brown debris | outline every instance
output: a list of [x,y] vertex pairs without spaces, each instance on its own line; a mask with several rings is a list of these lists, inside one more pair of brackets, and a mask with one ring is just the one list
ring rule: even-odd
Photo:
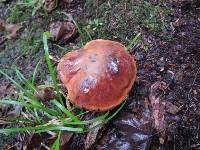
[[[98,139],[98,135],[101,130],[102,132],[102,127],[104,126],[100,126],[94,129],[94,130],[89,132],[87,135],[85,143],[84,142],[85,148],[86,150],[88,149],[92,149],[90,148],[96,143]],[[96,124],[100,123],[102,122],[99,122]],[[93,126],[95,126],[94,124]]]
[[75,25],[71,22],[69,21],[65,21],[64,24],[65,29],[65,33],[63,39],[66,43],[70,38],[74,37],[74,36],[76,33],[76,29]]
[[10,39],[8,40],[13,39],[15,39],[17,36],[17,31],[22,28],[22,26],[14,24],[10,24],[4,21],[0,20],[0,31],[5,31],[10,33],[4,36],[1,36],[0,39],[0,44],[4,42],[5,40]]
[[187,23],[186,22],[185,20],[181,18],[177,18],[176,20],[172,22],[172,24],[174,27],[178,27],[183,26]]
[[74,133],[70,132],[64,132],[61,137],[60,142],[60,149],[63,150],[67,149],[69,146],[69,142],[72,137],[73,137]]
[[52,37],[51,40],[54,41],[58,41],[64,34],[64,30],[65,32],[63,22],[58,21],[53,23],[50,25],[50,32],[52,33]]
[[1,36],[0,39],[0,44],[1,44],[7,40],[5,36]]
[[178,113],[180,109],[178,108],[180,107],[176,107],[178,106],[171,104],[173,103],[167,102],[166,105],[166,111],[169,113],[174,114],[174,115]]
[[13,95],[17,92],[15,87],[10,83],[5,81],[2,81],[0,87],[0,99],[2,99],[8,96],[12,96]]
[[26,150],[35,149],[40,148],[41,144],[42,140],[43,141],[41,136],[40,135],[36,133],[37,134],[31,134],[29,137],[28,142],[26,146]]
[[57,0],[45,0],[44,5],[45,10],[47,10],[47,12],[50,12],[54,10],[57,6]]
[[59,40],[64,41],[62,42],[66,42],[75,36],[77,32],[76,29],[75,25],[71,22],[70,21],[66,21],[60,22],[62,21],[58,21],[53,23],[50,25],[50,32],[52,33],[52,37],[51,40],[55,42]]
[[159,90],[161,90],[165,89],[166,85],[165,87],[166,84],[163,82],[158,81],[151,86],[150,91],[149,98],[151,102],[152,108],[152,114],[154,119],[155,127],[159,135],[160,144],[164,144],[165,140],[165,132],[167,125],[165,120],[166,108],[166,102],[158,95]]
[[19,117],[21,113],[22,109],[22,106],[20,105],[13,105],[13,109],[14,108],[11,112],[10,110],[7,115],[12,116]]
[[56,98],[56,93],[53,88],[49,87],[46,87],[41,89],[35,94],[36,98],[38,98],[39,100],[46,101],[51,100]]

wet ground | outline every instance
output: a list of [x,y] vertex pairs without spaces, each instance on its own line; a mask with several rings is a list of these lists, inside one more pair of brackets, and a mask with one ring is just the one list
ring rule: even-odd
[[[92,149],[117,149],[121,150],[130,149],[173,149],[177,150],[184,149],[198,149],[200,146],[200,129],[199,125],[200,119],[200,56],[200,3],[197,1],[174,1],[170,2],[150,1],[126,1],[122,2],[110,1],[92,1],[89,0],[81,2],[74,1],[69,5],[64,5],[60,4],[58,9],[50,14],[47,18],[42,16],[41,12],[31,19],[36,20],[34,32],[30,32],[31,21],[30,17],[25,24],[25,28],[18,40],[8,41],[0,45],[1,68],[7,69],[9,74],[13,75],[9,68],[15,65],[19,66],[21,70],[25,69],[24,73],[29,76],[40,58],[43,62],[43,52],[41,43],[37,50],[32,47],[26,47],[32,43],[41,42],[40,36],[44,30],[48,30],[47,23],[57,20],[63,19],[64,15],[58,15],[58,11],[63,11],[73,15],[82,28],[86,28],[91,34],[93,38],[101,38],[117,40],[127,45],[134,36],[140,31],[141,37],[137,45],[130,49],[130,53],[136,58],[138,70],[137,75],[137,80],[130,94],[127,102],[125,106],[118,116],[116,117],[102,129],[98,131],[98,135],[95,139],[95,144],[89,147]],[[68,144],[68,149],[82,149],[88,145],[87,140],[87,135],[73,135]],[[50,46],[51,54],[56,57],[62,56],[66,51],[59,48],[52,44]],[[66,48],[71,49],[78,45],[81,37],[77,37],[66,44]],[[40,76],[37,76],[38,84],[49,77],[42,71],[46,66],[41,65]],[[1,76],[1,91],[4,95],[8,89],[4,87],[8,84]],[[2,144],[13,144],[19,139],[15,138],[5,138]],[[7,19],[10,15],[12,9],[7,9],[6,13],[1,13],[2,19]],[[8,2],[0,7],[3,12],[7,6],[14,7],[14,2]],[[28,44],[22,47],[23,41],[28,37],[32,37]],[[20,58],[14,64],[10,61],[17,56]],[[154,104],[153,95],[157,98],[158,104]],[[152,86],[161,82],[164,86]],[[159,114],[156,119],[156,111]],[[26,51],[20,50],[25,47]],[[15,46],[18,42],[19,46]]]

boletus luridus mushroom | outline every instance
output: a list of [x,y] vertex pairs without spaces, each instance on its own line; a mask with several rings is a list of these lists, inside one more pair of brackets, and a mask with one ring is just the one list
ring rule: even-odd
[[70,52],[63,56],[60,61],[58,65],[58,72],[61,80],[67,88],[69,97],[71,102],[80,108],[96,111],[106,111],[111,109],[119,105],[125,99],[132,87],[136,78],[136,63],[134,59],[126,50],[125,46],[118,42],[107,40],[97,39],[99,40],[93,40],[89,42],[81,49]]

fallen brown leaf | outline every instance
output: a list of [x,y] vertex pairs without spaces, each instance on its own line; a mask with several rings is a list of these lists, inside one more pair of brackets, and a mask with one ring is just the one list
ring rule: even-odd
[[66,21],[60,22],[62,21],[58,21],[53,23],[50,25],[50,32],[52,33],[52,37],[51,40],[54,41],[54,42],[59,40],[63,42],[66,42],[74,37],[76,34],[77,33],[75,25],[71,22],[70,21]]
[[41,142],[43,141],[41,135],[37,134],[39,133],[33,133],[35,134],[31,134],[29,137],[28,142],[26,146],[26,150],[37,149],[41,147]]
[[72,22],[68,21],[64,21],[65,33],[63,37],[63,40],[66,42],[75,36],[76,32],[76,28],[74,24]]
[[45,10],[47,10],[47,12],[51,12],[53,10],[57,7],[57,0],[45,0],[44,5]]
[[159,95],[159,90],[161,90],[165,89],[165,85],[167,85],[163,82],[160,82],[158,81],[151,86],[150,91],[149,98],[151,102],[152,108],[152,114],[154,119],[155,127],[157,131],[159,134],[159,138],[160,144],[164,144],[165,140],[165,132],[167,125],[166,120],[165,122],[166,107],[166,103],[162,97],[160,96]]
[[69,132],[64,132],[61,137],[60,144],[60,148],[61,150],[65,150],[69,148],[69,142],[72,137],[74,134],[75,133]]
[[53,41],[57,41],[64,35],[65,31],[63,22],[58,21],[53,23],[50,25],[50,32],[52,33],[52,37],[51,40]]
[[[96,143],[98,139],[98,135],[101,130],[102,130],[103,126],[98,126],[100,127],[96,127],[93,131],[90,131],[87,135],[84,145],[85,145],[85,148],[86,150],[91,149],[92,146]],[[98,121],[98,122],[93,124],[92,126],[91,124],[91,127],[95,126],[101,123],[102,123],[102,121]]]
[[10,33],[4,36],[1,36],[0,39],[0,44],[6,40],[7,39],[15,39],[17,36],[17,31],[23,27],[21,25],[11,24],[8,23],[4,21],[0,21],[0,31],[5,31]]

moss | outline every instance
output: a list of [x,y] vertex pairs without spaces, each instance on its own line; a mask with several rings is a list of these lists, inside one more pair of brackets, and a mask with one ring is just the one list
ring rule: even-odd
[[[166,30],[171,30],[167,20],[169,16],[173,13],[173,10],[164,5],[164,3],[159,5],[152,4],[151,2],[144,0],[134,0],[136,1],[131,0],[117,1],[115,0],[99,2],[95,0],[96,1],[87,0],[86,5],[86,9],[91,20],[99,19],[103,20],[103,25],[98,27],[97,32],[94,33],[92,28],[87,30],[92,34],[93,38],[116,39],[122,41],[127,44],[131,41],[136,34],[142,30],[150,32],[154,35],[160,37],[160,38],[169,36]],[[89,24],[89,20],[88,22],[84,24]]]
[[31,18],[31,12],[27,9],[26,9],[23,7],[19,5],[15,5],[15,7],[13,8],[11,13],[8,19],[10,21],[8,22],[14,23],[18,23],[26,21]]

